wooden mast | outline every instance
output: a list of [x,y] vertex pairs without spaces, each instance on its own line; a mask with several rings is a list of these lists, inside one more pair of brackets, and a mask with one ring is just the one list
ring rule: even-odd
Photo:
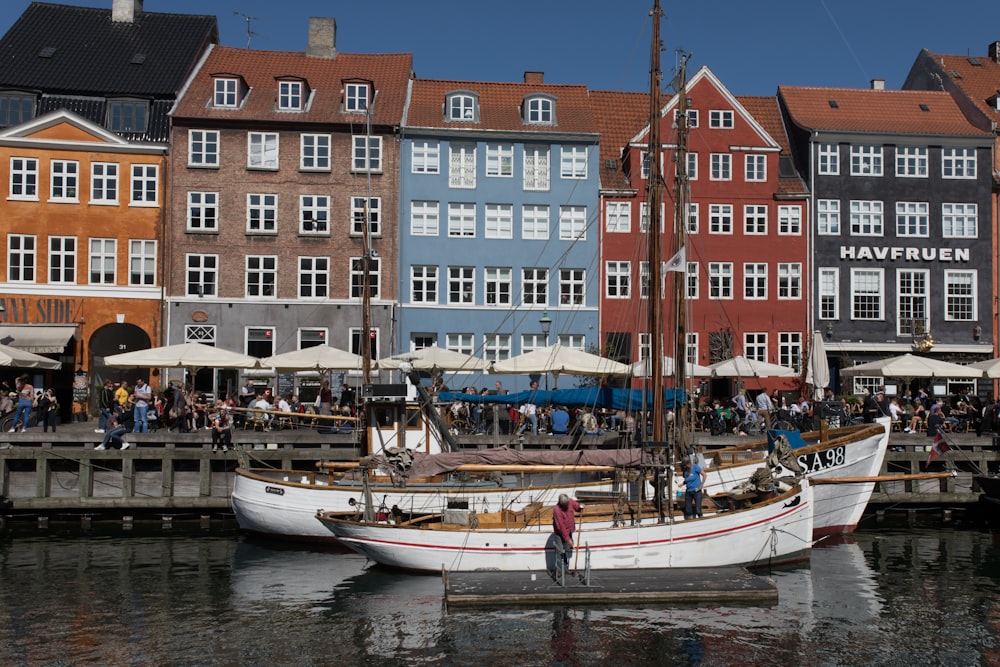
[[[686,265],[686,233],[689,197],[687,168],[688,102],[686,92],[686,70],[687,56],[682,54],[677,80],[679,84],[677,88],[678,100],[676,126],[676,132],[674,198],[675,207],[674,218],[675,257],[679,257],[681,266],[674,273],[674,297],[676,332],[674,344],[674,388],[676,397],[680,391],[686,392],[687,341],[686,336],[686,292],[687,286]],[[687,400],[682,403],[675,402],[675,418],[673,422],[673,440],[676,453],[681,456],[686,455],[690,444],[689,430],[687,424],[689,406]]]
[[662,80],[662,72],[660,68],[660,27],[662,12],[659,0],[654,0],[651,48],[651,86],[648,143],[649,175],[647,183],[647,196],[649,216],[647,234],[647,250],[649,285],[647,289],[648,299],[648,328],[650,339],[650,383],[652,391],[652,440],[659,443],[665,440],[665,416],[662,380],[663,344],[662,334],[663,326],[663,310],[661,288],[661,271],[660,204],[662,200],[663,180],[660,162],[661,151],[660,136],[660,91]]

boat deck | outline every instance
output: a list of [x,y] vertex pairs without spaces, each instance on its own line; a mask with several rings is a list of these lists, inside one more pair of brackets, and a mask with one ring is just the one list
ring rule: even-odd
[[454,572],[445,574],[445,602],[453,607],[504,606],[533,606],[549,604],[673,604],[697,604],[712,603],[770,605],[777,603],[778,593],[774,579],[752,573],[744,567],[714,568],[635,569],[591,571],[589,587],[578,577],[567,572],[564,585],[560,585],[548,572],[499,572]]

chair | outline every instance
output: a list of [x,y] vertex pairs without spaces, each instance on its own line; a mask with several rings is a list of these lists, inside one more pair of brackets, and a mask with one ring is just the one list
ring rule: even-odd
[[259,408],[253,408],[251,414],[246,420],[244,424],[244,430],[248,429],[265,431],[267,427],[267,419],[265,411]]
[[287,414],[282,414],[277,416],[276,423],[276,427],[279,429],[297,429],[296,425],[291,415]]

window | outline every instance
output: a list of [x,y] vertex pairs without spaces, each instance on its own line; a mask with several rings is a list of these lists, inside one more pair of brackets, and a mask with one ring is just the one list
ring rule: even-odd
[[546,338],[548,338],[542,334],[536,333],[521,334],[521,341],[520,345],[521,353],[524,354],[546,347],[547,342]]
[[749,154],[745,156],[745,180],[749,182],[761,182],[766,181],[766,155]]
[[186,295],[191,296],[215,296],[217,283],[218,255],[210,255],[188,254],[186,258]]
[[248,169],[277,170],[279,166],[278,162],[279,152],[279,137],[277,133],[249,132],[248,137],[248,160],[247,165]]
[[511,334],[488,334],[484,336],[484,359],[489,362],[502,361],[510,358],[511,352]]
[[217,329],[216,325],[185,325],[184,330],[184,342],[199,342],[211,346],[215,346],[217,337]]
[[761,300],[767,298],[767,263],[745,263],[743,267],[744,275],[744,298],[748,300]]
[[548,270],[544,268],[526,268],[522,270],[522,303],[525,305],[534,305],[543,306],[548,305]]
[[365,334],[367,337],[367,343],[362,343],[362,329],[353,327],[349,329],[350,343],[350,351],[355,354],[359,355],[364,354],[368,356],[372,359],[376,359],[380,357],[379,350],[379,333],[378,329],[371,329]]
[[778,298],[786,300],[795,299],[801,299],[802,295],[801,287],[802,273],[802,265],[799,263],[778,263],[777,267],[778,291]]
[[744,233],[748,235],[767,235],[767,207],[762,205],[744,205]]
[[801,206],[778,205],[778,235],[801,235],[802,224],[801,223]]
[[49,273],[48,283],[59,283],[72,284],[76,283],[76,237],[49,236],[49,255],[48,259]]
[[156,205],[158,201],[158,165],[133,164],[131,168],[131,205]]
[[512,281],[512,269],[503,267],[486,267],[484,270],[484,293],[486,305],[494,305],[509,306],[511,303]]
[[353,152],[352,171],[359,172],[366,172],[381,173],[382,169],[382,136],[355,136],[353,139]]
[[709,116],[710,122],[708,127],[715,129],[733,129],[734,125],[734,112],[731,110],[709,110]]
[[561,165],[560,170],[561,178],[566,179],[587,179],[588,167],[587,161],[588,153],[587,147],[581,146],[563,146],[561,149]]
[[896,202],[896,236],[901,237],[929,237],[929,206],[927,202]]
[[647,151],[640,151],[640,178],[645,180],[649,178],[650,170],[650,153]]
[[709,290],[709,299],[733,299],[733,264],[728,262],[722,263],[714,262],[708,264]]
[[31,235],[8,234],[8,282],[35,282],[36,256],[36,237]]
[[[686,112],[687,120],[687,128],[694,128],[698,127],[698,110],[689,108]],[[679,109],[674,109],[674,124],[678,123],[679,117]]]
[[463,94],[455,94],[448,97],[447,110],[447,119],[453,121],[476,121],[478,116],[477,111],[476,99],[473,95]]
[[713,153],[710,157],[710,179],[714,181],[726,180],[725,181],[731,180],[731,162],[732,158],[731,154],[725,153]]
[[700,222],[700,215],[699,211],[700,205],[697,203],[688,203],[688,221],[687,234],[696,234],[699,232]]
[[446,336],[446,349],[464,354],[471,355],[474,353],[474,334],[449,333]]
[[448,203],[448,237],[474,238],[476,234],[476,205],[473,203]]
[[214,78],[214,106],[220,108],[235,108],[238,104],[239,79],[230,78]]
[[447,268],[449,272],[448,295],[448,304],[470,305],[475,303],[475,293],[474,289],[475,279],[475,268],[464,266],[451,266]]
[[896,149],[896,177],[913,177],[926,178],[928,175],[928,151],[926,147],[898,146]]
[[[650,263],[647,261],[639,261],[639,297],[642,299],[648,299],[650,291]],[[661,298],[662,296],[662,289],[661,291]]]
[[524,112],[524,122],[531,124],[545,124],[549,125],[554,124],[555,120],[554,115],[554,109],[555,103],[551,98],[537,97],[533,97],[526,100]]
[[277,194],[265,194],[249,193],[247,197],[247,234],[276,234]]
[[687,262],[686,267],[686,276],[687,290],[686,295],[688,299],[695,299],[699,298],[699,270],[698,263],[694,262]]
[[817,171],[819,175],[839,175],[840,171],[839,166],[839,145],[835,144],[820,144],[818,148],[818,167]]
[[246,327],[246,354],[260,358],[264,358],[274,354],[274,334],[275,332],[273,327]]
[[631,206],[630,202],[616,201],[608,201],[606,204],[606,231],[610,233],[619,232],[627,233],[631,231]]
[[779,332],[778,353],[779,356],[778,361],[779,365],[798,370],[801,370],[802,364],[802,334],[799,332]]
[[[640,202],[640,220],[639,231],[644,234],[649,232],[650,218],[650,207],[648,202]],[[665,228],[665,203],[661,203],[659,215],[660,222],[659,227],[661,234],[662,234]]]
[[584,305],[586,292],[586,269],[559,269],[559,301],[560,305]]
[[851,269],[851,320],[873,320],[878,321],[883,319],[883,271],[879,269],[856,269]]
[[118,204],[118,163],[93,162],[91,166],[91,204]]
[[767,334],[758,332],[745,332],[743,341],[744,353],[747,359],[762,362],[767,362]]
[[37,159],[31,158],[12,157],[10,161],[10,198],[15,199],[26,199],[37,200],[38,164]]
[[942,177],[946,179],[975,179],[977,176],[976,148],[942,148]]
[[218,192],[206,192],[188,191],[187,231],[194,232],[213,232],[218,231]]
[[351,200],[351,236],[361,236],[365,231],[365,218],[366,212],[368,217],[370,237],[381,237],[381,197],[367,198],[367,212],[366,209],[366,197],[353,196]]
[[12,126],[17,125],[34,117],[34,108],[35,100],[34,96],[18,93],[4,93],[0,95],[0,126]]
[[411,201],[410,232],[411,236],[430,236],[435,237],[439,235],[439,203],[435,201]]
[[299,233],[305,235],[329,235],[330,231],[329,219],[330,213],[330,198],[325,195],[300,195]]
[[300,138],[300,169],[306,171],[329,171],[331,167],[331,136],[327,134],[302,134]]
[[316,327],[302,327],[298,329],[298,350],[306,349],[319,346],[325,344],[328,339],[328,329]]
[[434,304],[438,302],[438,266],[411,266],[410,287],[410,299],[411,303]]
[[927,270],[897,270],[897,335],[912,335],[925,333],[930,330],[928,319],[929,275]]
[[153,240],[133,240],[129,241],[130,248],[129,253],[129,285],[138,286],[151,286],[156,285],[157,242]]
[[414,140],[411,145],[411,172],[417,174],[438,174],[440,170],[440,147],[438,141],[418,141]]
[[699,345],[698,340],[699,333],[686,333],[685,358],[688,365],[693,365],[697,363],[698,359],[698,353]]
[[329,297],[329,257],[319,257],[299,256],[298,294],[300,298],[322,299]]
[[687,177],[690,182],[698,179],[698,153],[694,152],[687,152]]
[[255,256],[251,255],[246,257],[246,298],[276,298],[277,256]]
[[876,200],[850,200],[850,232],[852,236],[883,236],[884,223],[883,218],[883,202]]
[[510,204],[486,204],[484,219],[485,224],[484,237],[490,239],[511,239],[513,236],[513,206]]
[[817,233],[820,235],[840,235],[840,201],[833,199],[819,199],[817,202]]
[[548,240],[549,236],[549,207],[546,205],[522,205],[522,238],[528,240]]
[[835,320],[839,319],[839,269],[827,267],[820,267],[818,271],[819,311],[819,319],[824,320]]
[[733,234],[733,207],[729,204],[711,204],[709,208],[710,223],[709,233],[716,234]]
[[977,275],[975,271],[957,270],[944,270],[945,294],[945,319],[949,321],[974,321],[978,320],[977,295]]
[[548,191],[550,186],[549,148],[524,146],[523,189],[527,191]]
[[129,100],[111,100],[108,102],[107,127],[113,132],[139,134],[145,133],[147,128],[148,105],[145,101]]
[[51,169],[50,180],[51,185],[50,194],[50,201],[57,201],[74,202],[78,201],[78,177],[79,163],[75,161],[52,160],[50,164]]
[[512,144],[506,144],[486,143],[486,175],[489,177],[505,177],[509,178],[513,176],[513,164],[514,148]]
[[883,149],[881,145],[853,144],[850,147],[851,171],[851,175],[858,176],[882,176],[883,172]]
[[278,109],[282,111],[299,111],[303,109],[303,86],[301,81],[278,81]]
[[942,235],[946,238],[978,238],[978,205],[971,203],[943,203],[942,208]]
[[369,106],[370,94],[370,87],[368,83],[347,83],[345,86],[344,101],[344,110],[350,113],[359,112],[366,112]]
[[450,154],[449,169],[449,188],[474,189],[476,185],[476,146],[472,144],[452,144],[449,149]]
[[631,294],[631,264],[627,261],[610,261],[606,263],[606,291],[605,296],[608,298],[629,298]]
[[117,249],[117,239],[93,238],[89,240],[89,264],[90,270],[89,283],[95,285],[114,285],[116,281]]
[[562,240],[582,240],[586,239],[587,216],[586,206],[560,206],[559,211],[559,238]]

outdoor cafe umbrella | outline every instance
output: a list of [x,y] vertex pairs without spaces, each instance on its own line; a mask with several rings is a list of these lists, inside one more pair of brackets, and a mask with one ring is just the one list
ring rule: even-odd
[[492,362],[490,373],[503,374],[531,374],[552,373],[557,380],[559,374],[581,375],[586,376],[628,375],[631,371],[631,366],[611,359],[579,350],[555,344],[501,361]]
[[261,360],[261,366],[273,368],[277,371],[339,371],[362,370],[364,361],[362,356],[337,348],[322,344],[267,357]]
[[377,360],[378,369],[398,369],[402,363],[409,363],[413,370],[428,372],[433,375],[437,375],[445,371],[454,372],[471,372],[485,370],[486,362],[480,358],[455,351],[435,346],[430,346]]
[[62,364],[58,361],[39,355],[16,348],[11,346],[0,344],[0,366],[4,367],[23,368],[32,368],[54,370],[61,368]]
[[107,356],[104,360],[105,365],[116,368],[185,368],[195,370],[206,368],[260,368],[261,364],[258,358],[199,343],[184,343],[175,345],[140,350]]
[[930,378],[934,377],[949,378],[978,378],[983,377],[983,369],[970,365],[962,365],[928,357],[919,356],[907,353],[903,355],[886,358],[849,367],[841,371],[846,374],[876,374],[884,377],[903,378]]
[[[650,377],[650,359],[642,359],[631,364],[631,376],[638,378]],[[689,363],[685,365],[686,376],[691,377],[711,377],[711,370],[706,366]],[[675,370],[673,357],[667,356],[663,356],[662,367],[662,371],[665,376],[672,376]]]
[[798,374],[796,370],[783,366],[749,359],[744,356],[736,356],[707,366],[711,371],[712,377],[728,377],[732,378],[753,377],[791,377]]
[[820,402],[824,397],[824,389],[830,384],[830,371],[825,349],[825,344],[822,334],[817,330],[814,334],[806,371],[805,382],[813,386],[813,399]]
[[975,368],[980,369],[984,372],[986,377],[993,379],[1000,378],[1000,358],[994,358],[968,364],[970,368]]

